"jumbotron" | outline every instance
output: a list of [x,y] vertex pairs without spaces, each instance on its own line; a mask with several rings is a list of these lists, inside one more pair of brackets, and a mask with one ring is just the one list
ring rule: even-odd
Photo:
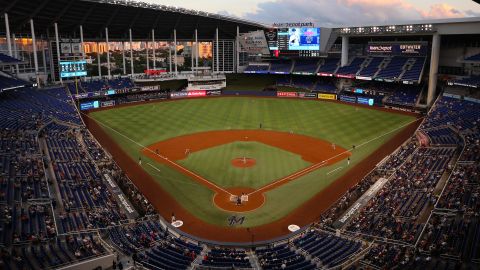
[[388,25],[382,23],[351,27],[322,27],[309,22],[267,24],[195,10],[123,0],[0,0],[0,223],[0,269],[432,269],[480,269],[480,18],[441,19]]

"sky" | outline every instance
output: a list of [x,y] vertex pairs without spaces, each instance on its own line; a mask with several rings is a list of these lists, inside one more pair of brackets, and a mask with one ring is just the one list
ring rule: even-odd
[[313,22],[318,26],[335,26],[367,24],[382,24],[429,19],[468,17],[480,17],[480,5],[471,0],[369,0],[181,0],[141,0],[147,2],[168,5],[234,16],[264,23],[287,22]]

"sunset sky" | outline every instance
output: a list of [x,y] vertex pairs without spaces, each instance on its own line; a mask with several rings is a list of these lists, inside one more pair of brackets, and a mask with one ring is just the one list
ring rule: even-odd
[[432,0],[345,0],[185,0],[181,1],[175,0],[142,0],[146,2],[169,5],[235,16],[266,23],[283,22],[311,21],[320,26],[330,26],[353,25],[371,23],[382,23],[410,21],[435,18],[480,17],[480,5],[471,0],[442,0],[438,1]]

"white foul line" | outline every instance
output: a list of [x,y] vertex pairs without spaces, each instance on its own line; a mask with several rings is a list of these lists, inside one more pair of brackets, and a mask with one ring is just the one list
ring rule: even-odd
[[342,166],[340,167],[339,167],[327,173],[326,175],[329,175],[334,172],[343,168]]
[[159,169],[153,165],[149,163],[146,164],[148,165],[159,172],[161,172],[160,169]]

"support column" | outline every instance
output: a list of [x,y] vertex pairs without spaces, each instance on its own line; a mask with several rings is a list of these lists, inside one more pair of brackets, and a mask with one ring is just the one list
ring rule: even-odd
[[38,87],[40,88],[40,82],[39,73],[38,60],[36,43],[36,39],[35,35],[34,24],[33,19],[30,19],[30,23],[31,29],[32,40],[34,59],[34,63],[35,71],[37,86]]
[[42,40],[42,58],[43,64],[44,74],[46,75],[48,74],[47,71],[46,56],[44,43]]
[[133,78],[134,72],[134,67],[133,50],[132,33],[131,27],[129,30],[130,47],[130,51],[131,65],[131,75]]
[[169,45],[169,73],[172,73],[172,51],[171,42]]
[[10,31],[8,15],[7,13],[4,13],[5,21],[6,35],[6,39],[8,51],[9,56],[13,57],[12,52],[11,42]]
[[198,35],[198,31],[199,30],[195,29],[195,65],[198,70],[199,60],[199,52]]
[[153,28],[152,31],[152,45],[153,43],[152,51],[153,67],[154,71],[156,68],[156,57],[155,52],[156,54],[155,47],[155,32]]
[[[84,43],[83,30],[83,26],[81,25],[79,26],[80,30],[80,44],[81,48],[82,60],[85,60],[85,54]],[[86,81],[86,77],[84,75],[81,79],[81,80]]]
[[123,73],[124,75],[128,74],[126,72],[126,66],[125,51],[125,43],[126,42],[122,41],[122,52],[123,68]]
[[191,48],[191,69],[193,73],[194,67],[194,42],[192,39]]
[[[16,39],[16,35],[14,34],[12,35],[13,43],[13,49],[14,57],[18,59],[19,59],[19,56],[17,48]],[[19,65],[17,64],[15,66],[17,78],[19,75]]]
[[151,69],[149,67],[149,55],[148,40],[146,43],[146,66],[147,70]]
[[216,29],[216,54],[215,52],[216,68],[217,70],[215,71],[219,72],[219,35],[218,26]]
[[97,42],[97,55],[98,71],[98,75],[100,79],[102,77],[101,68],[101,62],[100,49],[99,42]]
[[349,37],[347,36],[342,36],[342,46],[341,63],[341,67],[345,66],[348,64],[349,52]]
[[108,27],[105,28],[106,38],[106,43],[107,59],[107,67],[108,79],[111,79],[111,74],[110,59],[110,55],[109,42]]
[[237,26],[237,30],[236,43],[235,48],[236,46],[236,67],[235,72],[239,73],[240,63],[240,53],[239,36],[239,26]]
[[427,99],[427,106],[431,106],[432,105],[435,98],[437,83],[438,67],[439,63],[440,47],[441,36],[437,33],[434,33],[432,39],[432,44],[431,59],[429,77],[429,81]]
[[177,64],[178,66],[177,57],[177,44],[176,33],[176,29],[174,29],[174,61],[175,75],[178,75],[178,68]]
[[225,45],[223,40],[222,43],[222,72],[225,73]]
[[59,40],[58,27],[58,23],[54,23],[55,35],[56,46],[57,58],[57,62],[59,73],[58,75],[60,83],[63,84],[63,80],[61,76],[60,63],[60,49]]

